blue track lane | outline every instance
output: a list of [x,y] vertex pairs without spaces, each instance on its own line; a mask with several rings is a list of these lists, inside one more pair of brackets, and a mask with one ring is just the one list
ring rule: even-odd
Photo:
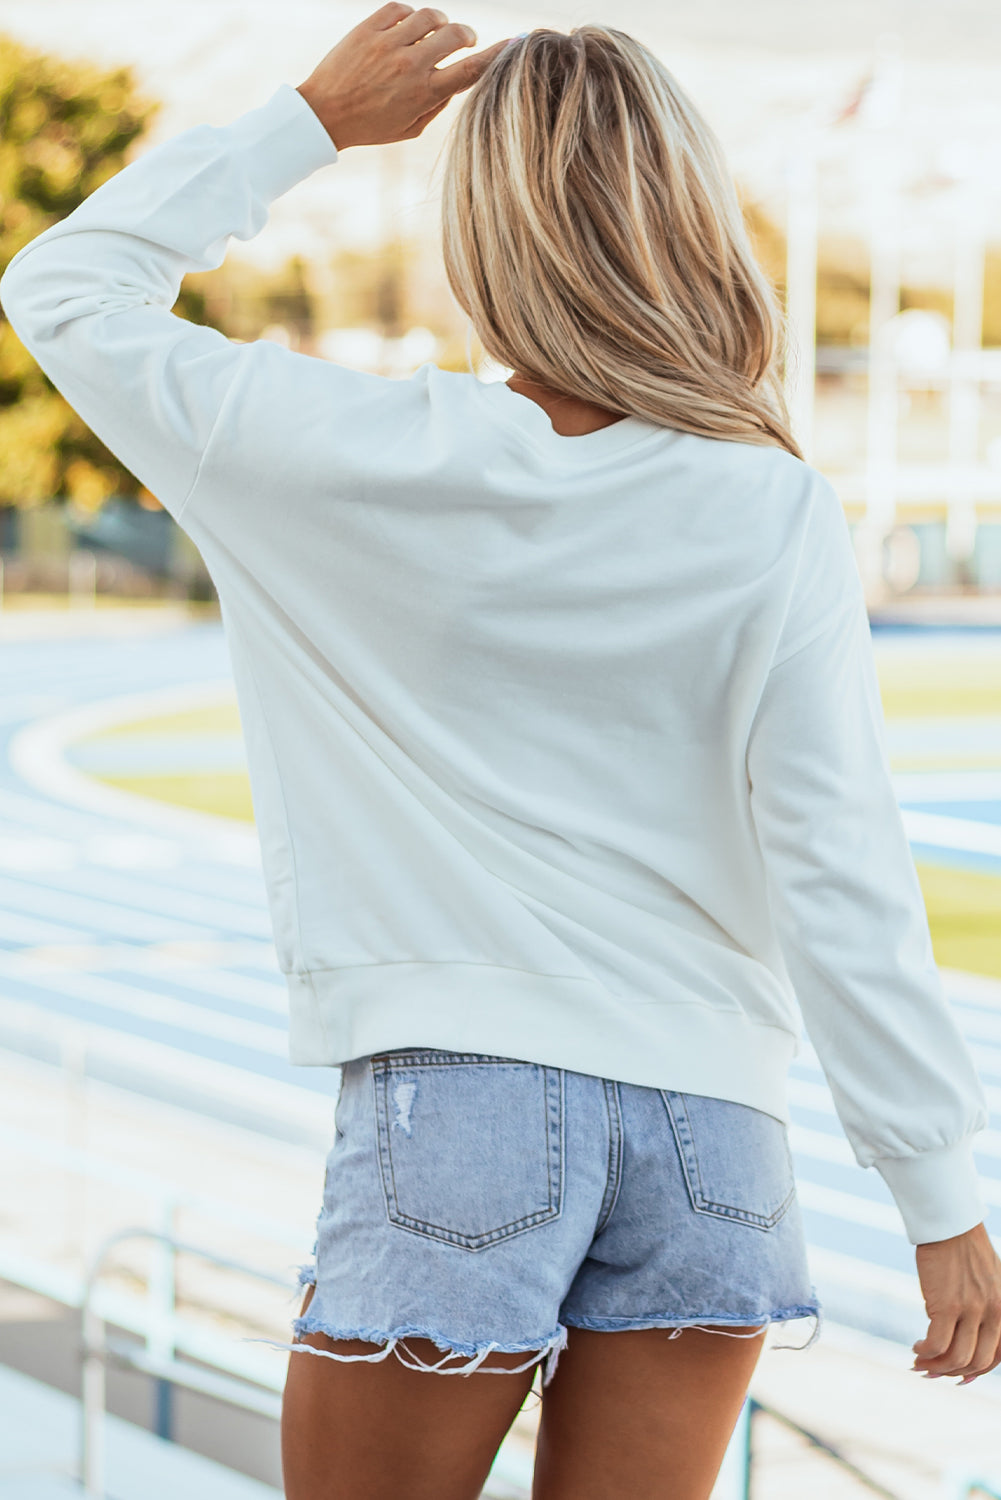
[[[186,1055],[242,1075],[252,1098],[255,1079],[280,1084],[306,1098],[336,1095],[336,1069],[293,1067],[286,1059],[286,993],[274,956],[262,875],[256,860],[235,860],[210,838],[73,803],[17,774],[8,755],[14,735],[48,717],[107,698],[229,679],[229,659],[220,625],[198,624],[126,637],[6,641],[0,657],[0,1044],[29,1051],[25,1017],[41,1018],[48,1038],[58,1040],[60,1024],[86,1022],[99,1035],[135,1039],[173,1059]],[[816,1258],[815,1279],[830,1316],[908,1341],[924,1332],[920,1312],[903,1316],[888,1297],[852,1295],[853,1278],[893,1271],[914,1281],[914,1257],[882,1179],[854,1163],[808,1040],[790,1072],[793,1150],[808,1241]],[[992,1107],[991,1128],[978,1138],[977,1157],[994,1223],[1001,1198],[1001,984],[975,984],[944,971],[945,987],[976,1058]],[[116,747],[112,763],[93,747],[67,748],[66,761],[81,771],[241,770],[242,744],[230,734],[205,735],[203,759],[191,737],[178,736],[172,763],[162,741],[147,737]],[[934,780],[901,780],[901,807],[992,827],[1001,826],[1001,757],[998,771],[970,779],[968,800],[955,769],[937,801]],[[154,1086],[138,1071],[129,1084],[202,1111],[225,1115],[233,1104],[206,1091],[204,1069],[198,1089],[165,1068]],[[892,749],[940,754],[957,745],[956,727],[912,722],[891,728]],[[916,858],[998,873],[1001,855],[951,849],[944,843],[913,845]],[[973,725],[967,743],[977,751],[1001,747],[1001,707],[998,719]],[[242,1121],[268,1132],[268,1117]],[[109,1065],[102,1076],[129,1076]]]

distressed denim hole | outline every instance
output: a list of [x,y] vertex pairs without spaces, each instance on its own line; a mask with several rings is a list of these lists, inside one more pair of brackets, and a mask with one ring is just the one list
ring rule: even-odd
[[482,1250],[557,1218],[561,1212],[563,1169],[563,1078],[558,1068],[476,1054],[414,1051],[381,1054],[372,1059],[380,1166],[387,1214],[394,1225],[466,1250]]

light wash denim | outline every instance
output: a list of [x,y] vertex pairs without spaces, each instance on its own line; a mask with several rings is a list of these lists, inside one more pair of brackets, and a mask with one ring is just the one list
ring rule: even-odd
[[[473,1373],[492,1350],[526,1353],[523,1369],[545,1357],[544,1384],[551,1379],[570,1327],[607,1331],[663,1327],[676,1330],[707,1324],[756,1325],[755,1337],[771,1322],[811,1317],[815,1324],[808,1342],[773,1347],[807,1349],[819,1335],[823,1309],[810,1278],[786,1125],[749,1105],[700,1095],[633,1085],[545,1065],[473,1053],[406,1048],[344,1063],[312,1262],[299,1268],[299,1286],[317,1283],[311,1304],[293,1323],[293,1337],[315,1332],[376,1343],[372,1354],[343,1355],[298,1342],[276,1346],[346,1360],[380,1360],[393,1351],[404,1364],[441,1373]],[[443,1351],[442,1360],[424,1364],[401,1341],[427,1338]]]

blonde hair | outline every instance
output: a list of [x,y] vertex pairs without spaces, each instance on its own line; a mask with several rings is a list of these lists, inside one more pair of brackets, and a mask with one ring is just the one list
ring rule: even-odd
[[551,390],[668,427],[725,440],[778,445],[799,457],[774,363],[785,329],[775,292],[754,257],[734,184],[717,138],[668,70],[642,44],[618,29],[588,23],[566,33],[539,27],[500,51],[464,99],[447,144],[442,184],[443,250],[448,283],[492,360]]

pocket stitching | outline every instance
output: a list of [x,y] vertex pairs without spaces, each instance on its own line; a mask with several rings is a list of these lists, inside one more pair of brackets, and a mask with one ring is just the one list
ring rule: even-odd
[[[796,1187],[794,1177],[785,1199],[768,1215],[733,1205],[719,1203],[708,1197],[703,1186],[695,1137],[684,1094],[676,1090],[683,1111],[687,1128],[687,1140],[683,1140],[670,1091],[661,1089],[660,1093],[665,1105],[677,1143],[693,1211],[717,1217],[732,1219],[767,1230],[772,1229],[786,1213],[795,1197]],[[697,1189],[692,1182],[691,1167],[693,1167],[698,1184]],[[791,1173],[793,1169],[787,1146],[786,1151]]]
[[[390,1223],[433,1240],[473,1251],[479,1250],[560,1217],[562,1212],[563,1095],[563,1079],[560,1070],[508,1058],[471,1054],[448,1053],[444,1057],[435,1051],[424,1050],[372,1057],[373,1082],[375,1086],[377,1135],[380,1167],[386,1211]],[[389,1077],[394,1070],[424,1066],[452,1065],[461,1062],[484,1065],[542,1066],[548,1206],[478,1235],[468,1235],[406,1214],[400,1209],[392,1156],[387,1093]],[[554,1194],[554,1144],[558,1170]],[[549,1115],[555,1094],[556,1117],[553,1121]]]

